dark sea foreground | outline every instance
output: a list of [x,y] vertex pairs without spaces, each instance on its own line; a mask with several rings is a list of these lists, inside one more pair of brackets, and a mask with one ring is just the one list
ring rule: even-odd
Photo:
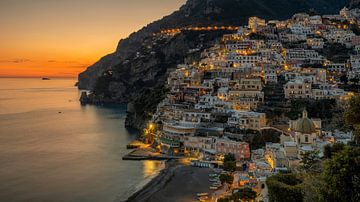
[[0,79],[0,201],[113,201],[117,199],[124,200],[158,174],[164,166],[162,162],[152,161],[137,162],[129,161],[122,161],[122,156],[127,153],[126,144],[137,137],[136,131],[130,131],[124,128],[126,106],[79,106],[79,92],[74,86],[75,80],[67,79],[57,79],[46,81],[39,79]]

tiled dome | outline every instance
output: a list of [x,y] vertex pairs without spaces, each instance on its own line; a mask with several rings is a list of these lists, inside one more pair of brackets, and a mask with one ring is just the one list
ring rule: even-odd
[[310,119],[309,119],[307,115],[307,111],[305,110],[304,109],[303,116],[303,117],[297,120],[295,127],[295,131],[298,132],[306,134],[310,134],[316,132],[316,128],[314,122]]

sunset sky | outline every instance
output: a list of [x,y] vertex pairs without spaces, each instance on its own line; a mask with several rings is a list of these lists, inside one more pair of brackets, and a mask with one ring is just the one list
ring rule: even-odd
[[176,10],[183,4],[186,0],[0,0],[0,77],[75,77],[80,72],[103,56],[114,51],[119,40],[149,23]]

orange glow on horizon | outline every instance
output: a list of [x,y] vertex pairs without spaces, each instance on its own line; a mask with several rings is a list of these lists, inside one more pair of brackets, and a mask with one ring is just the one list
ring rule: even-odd
[[150,1],[146,0],[105,0],[101,1],[91,0],[65,0],[59,1],[37,0],[31,1],[23,0],[15,1],[0,1],[0,77],[70,77],[75,78],[81,72],[104,56],[115,51],[119,40],[126,37],[131,33],[140,29],[147,24],[173,12],[183,4],[186,0],[154,0]]
[[40,55],[29,55],[32,57],[18,58],[10,59],[0,58],[0,77],[65,77],[74,78],[88,67],[97,61],[103,56],[113,51],[114,49],[110,49],[98,50],[99,51],[94,50],[93,53],[83,56],[82,56],[80,51],[68,51],[76,53],[73,55],[63,55],[49,54],[44,57]]

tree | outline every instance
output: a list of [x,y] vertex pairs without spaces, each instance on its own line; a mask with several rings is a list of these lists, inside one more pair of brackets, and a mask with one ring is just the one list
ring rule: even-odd
[[340,77],[340,81],[345,84],[349,83],[348,82],[348,78],[346,74],[342,74]]
[[221,174],[219,177],[220,181],[223,183],[231,184],[233,183],[234,177],[232,175],[226,174]]
[[323,202],[323,199],[321,195],[321,188],[325,186],[325,182],[324,181],[321,173],[310,173],[312,174],[305,173],[307,174],[302,174],[303,181],[302,185],[303,199],[304,202]]
[[224,169],[226,171],[234,172],[236,169],[236,160],[234,154],[230,154],[230,153],[225,155],[223,163]]
[[351,81],[349,82],[356,83],[354,84],[359,83],[360,79],[358,78],[353,78],[349,80]]
[[234,193],[230,196],[218,199],[217,201],[220,202],[242,202],[253,201],[256,199],[257,195],[257,193],[250,188],[243,188]]
[[303,200],[302,185],[302,180],[298,175],[294,174],[278,174],[267,178],[266,183],[268,187],[269,199],[272,202],[302,202]]
[[326,184],[322,191],[323,200],[331,202],[351,202],[360,201],[360,148],[356,147],[348,147],[335,154],[332,159],[325,163],[325,170],[323,174],[324,180]]
[[227,171],[234,172],[236,169],[236,162],[234,161],[225,161],[224,164],[224,170]]
[[256,199],[257,195],[257,193],[253,190],[250,188],[244,188],[240,189],[235,193],[232,195],[232,199],[235,201],[252,201]]
[[349,105],[344,114],[344,117],[347,125],[349,125],[353,130],[354,139],[357,145],[359,143],[360,139],[360,95],[356,95],[349,101]]
[[229,161],[235,161],[236,159],[234,154],[229,153],[225,155],[224,158],[224,162]]
[[303,169],[307,172],[320,172],[321,168],[320,162],[319,153],[318,151],[308,151],[310,152],[306,152],[302,154],[301,155],[301,164],[302,169]]
[[332,145],[329,144],[324,147],[324,158],[331,159],[334,154],[343,150],[344,148],[345,150],[345,145],[342,143],[335,143]]

